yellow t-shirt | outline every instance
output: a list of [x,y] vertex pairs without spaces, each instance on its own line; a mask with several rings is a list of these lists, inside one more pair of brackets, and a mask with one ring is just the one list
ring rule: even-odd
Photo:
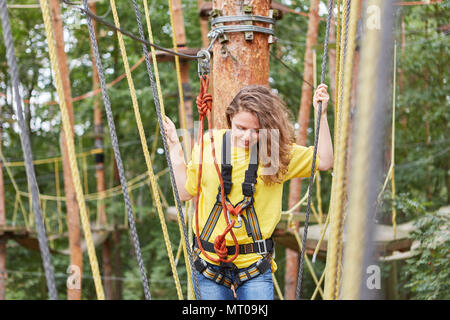
[[[258,219],[263,239],[270,238],[281,217],[283,184],[281,183],[266,185],[261,178],[261,164],[259,164],[258,176],[254,195],[254,206]],[[212,156],[210,137],[208,131],[204,136],[203,162],[201,184],[201,190],[199,200],[199,228],[200,234],[216,201],[216,197],[218,192],[219,180]],[[241,185],[244,179],[250,158],[250,150],[240,147],[233,147],[231,157],[233,186],[228,197],[231,203],[235,205],[243,199],[242,189]],[[291,151],[291,160],[286,174],[283,178],[283,182],[296,177],[309,177],[311,172],[313,147],[304,147],[293,143]],[[187,166],[187,180],[185,185],[186,191],[195,196],[197,192],[197,186],[199,147],[196,143],[192,152],[191,160]],[[233,262],[238,268],[245,268],[258,261],[262,256],[255,253],[250,254],[239,254]],[[216,158],[219,168],[222,160],[222,138],[226,129],[213,130]],[[253,243],[253,239],[247,235],[245,226],[243,222],[241,227],[233,229],[239,244]],[[225,230],[226,226],[223,210],[208,241],[213,243],[215,238]],[[231,246],[235,245],[229,232],[226,236],[226,245]],[[218,258],[215,253],[207,252],[211,257]],[[272,271],[276,271],[276,264],[272,261]],[[211,263],[217,264],[205,258],[202,253],[200,257]],[[316,171],[318,167],[318,157],[316,158]],[[230,215],[230,219],[236,219],[234,216]],[[194,235],[195,233],[195,218],[194,220]]]

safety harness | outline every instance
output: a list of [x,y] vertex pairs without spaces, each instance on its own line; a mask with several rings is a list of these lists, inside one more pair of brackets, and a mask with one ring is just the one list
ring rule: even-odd
[[[195,255],[194,265],[197,271],[202,274],[207,278],[231,289],[235,294],[235,289],[244,282],[266,272],[271,266],[272,255],[274,247],[274,243],[272,239],[263,239],[254,205],[255,184],[257,183],[257,174],[259,161],[257,153],[258,149],[258,143],[252,146],[248,168],[245,173],[245,178],[242,186],[243,200],[235,205],[227,198],[233,186],[232,179],[231,150],[231,131],[226,131],[223,136],[222,147],[222,153],[221,174],[225,195],[225,201],[228,220],[230,220],[229,212],[237,216],[238,226],[232,225],[232,228],[241,228],[243,219],[248,236],[253,238],[253,243],[243,244],[239,244],[238,248],[239,250],[238,254],[247,254],[256,253],[262,255],[261,259],[247,268],[242,269],[238,269],[234,263],[220,261],[219,271],[199,256],[202,251],[217,253],[217,246],[209,240],[217,223],[223,208],[222,201],[221,186],[219,185],[216,201],[210,213],[205,225],[199,238],[200,239],[201,249],[197,242],[197,238],[194,239],[194,251]],[[227,255],[235,255],[236,251],[236,246],[226,246],[225,251]]]

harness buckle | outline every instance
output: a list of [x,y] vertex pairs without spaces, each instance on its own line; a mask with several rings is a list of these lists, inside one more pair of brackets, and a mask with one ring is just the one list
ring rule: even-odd
[[205,261],[199,257],[196,257],[198,258],[194,260],[194,266],[196,270],[200,273],[201,273],[207,268],[207,264],[206,261]]
[[261,254],[265,254],[269,253],[267,247],[266,240],[256,240],[254,243],[258,245],[259,252],[257,253]]
[[255,188],[255,184],[254,183],[244,182],[242,184],[242,190],[244,195],[247,196],[253,196],[256,190]]

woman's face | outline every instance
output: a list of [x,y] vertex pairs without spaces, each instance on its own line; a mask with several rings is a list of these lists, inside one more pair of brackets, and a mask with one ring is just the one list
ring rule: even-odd
[[248,148],[252,145],[258,141],[258,129],[260,128],[260,124],[258,119],[253,113],[246,111],[239,111],[231,120],[232,138],[233,136],[232,143],[239,147]]

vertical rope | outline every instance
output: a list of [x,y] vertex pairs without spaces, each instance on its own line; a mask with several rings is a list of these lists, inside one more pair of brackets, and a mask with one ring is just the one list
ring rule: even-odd
[[[156,185],[156,181],[152,166],[150,155],[147,144],[143,125],[140,113],[133,81],[129,67],[127,56],[122,34],[117,33],[120,48],[129,86],[134,111],[145,159],[151,183],[151,188],[153,196],[157,209],[163,231],[164,239],[177,291],[179,299],[183,299],[182,291],[174,261],[173,252],[164,218],[164,214],[162,211],[161,203]],[[120,24],[115,3],[115,0],[110,0],[114,21],[117,28],[120,28]],[[149,66],[148,51],[145,54],[147,69]],[[137,4],[133,2],[133,7],[136,9]],[[142,25],[140,25],[141,31],[142,29]],[[144,38],[141,34],[141,38],[144,39]]]
[[[185,245],[194,281],[194,285],[196,290],[196,299],[201,300],[197,275],[194,271],[194,265],[191,248],[188,246],[189,242],[188,234],[187,233],[185,220],[178,191],[176,184],[166,136],[164,130],[163,115],[160,108],[158,94],[149,58],[148,49],[146,45],[142,43],[142,46],[144,53],[150,84],[152,88],[155,106],[159,124],[162,139],[169,170],[178,216],[181,222],[184,238]],[[136,0],[132,0],[135,8],[136,18],[141,39],[145,39],[139,11],[137,5]],[[114,0],[110,1],[114,3]],[[113,12],[114,14],[114,7]]]
[[2,22],[2,26],[8,66],[10,70],[10,75],[13,87],[16,105],[16,115],[19,121],[21,143],[25,162],[28,184],[30,189],[34,212],[36,226],[38,234],[38,239],[46,280],[47,287],[50,299],[57,300],[57,292],[55,283],[53,265],[52,267],[49,247],[39,199],[39,191],[33,164],[32,153],[28,132],[25,125],[25,121],[23,116],[22,101],[19,88],[19,77],[9,18],[6,4],[6,0],[0,0],[0,14]]
[[[160,81],[158,66],[155,49],[152,45],[150,48],[151,50],[153,66],[154,74],[158,95],[158,99],[162,115],[165,116],[163,97],[161,88]],[[186,247],[189,243],[186,246],[183,235],[183,227],[181,223],[180,219],[177,220],[178,224],[182,241],[181,242],[182,247],[185,261],[185,265],[187,270],[188,286],[188,300],[190,296],[190,290],[192,282],[192,278],[191,265],[189,261],[188,254]],[[150,42],[154,43],[153,36],[147,0],[143,1],[144,6],[144,10]],[[190,146],[188,142],[184,138],[185,146],[185,150],[190,150]],[[180,81],[181,81],[179,73],[177,71],[177,79],[180,86]],[[188,161],[190,158],[190,152],[186,152]],[[180,214],[177,206],[177,215],[180,216]],[[183,111],[184,109],[184,98],[182,98],[183,104]],[[188,136],[185,130],[185,138],[189,137]],[[156,130],[160,129],[159,126],[159,121]],[[176,198],[175,193],[173,193],[174,200]],[[188,212],[187,207],[185,207],[185,212]],[[190,233],[187,238],[190,239]],[[175,44],[174,46],[176,49],[177,47]],[[151,71],[151,67],[149,70]]]
[[65,100],[61,77],[59,71],[54,40],[52,27],[50,19],[50,11],[47,0],[40,0],[46,35],[49,49],[49,53],[51,64],[53,70],[58,96],[66,142],[69,156],[69,162],[77,200],[80,214],[81,221],[86,241],[89,259],[93,275],[96,292],[99,300],[104,300],[105,298],[99,270],[98,262],[95,251],[95,247],[93,241],[83,193],[81,181],[77,163],[72,129],[70,123],[69,116]]
[[[341,148],[339,145],[343,140],[347,141],[347,129],[343,130],[343,121],[344,117],[342,108],[343,100],[344,81],[351,76],[344,72],[346,67],[347,59],[348,36],[350,12],[350,0],[347,0],[343,7],[343,11],[341,23],[340,46],[341,50],[339,60],[339,73],[337,86],[337,119],[335,131],[335,157],[333,166],[332,191],[329,212],[329,216],[330,234],[328,238],[325,290],[326,299],[334,299],[335,287],[339,271],[340,249],[341,244],[339,240],[340,230],[340,224],[343,217],[337,209],[341,200],[339,194],[343,181],[339,180],[345,177],[339,173],[341,163],[345,169],[346,155],[346,150]],[[345,134],[345,138],[341,137]]]
[[[336,200],[333,215],[333,219],[331,219],[331,227],[329,240],[330,244],[329,248],[332,254],[335,258],[331,261],[332,279],[333,281],[330,299],[337,299],[339,295],[340,287],[342,252],[343,242],[342,244],[344,219],[344,206],[347,201],[345,195],[346,156],[349,118],[350,114],[350,99],[352,83],[353,60],[356,44],[356,29],[358,20],[358,16],[360,1],[353,1],[349,7],[347,9],[345,37],[346,39],[344,49],[344,70],[342,87],[341,92],[341,106],[342,116],[340,130],[338,137],[337,154],[339,158],[336,170]],[[350,5],[350,1],[348,0],[346,6]]]
[[[93,47],[94,58],[98,72],[106,114],[115,159],[117,167],[123,195],[124,198],[127,220],[124,221],[130,224],[130,230],[139,267],[145,296],[146,300],[151,300],[150,291],[145,269],[142,259],[139,240],[136,229],[133,211],[128,188],[121,155],[110,102],[109,96],[107,90],[103,67],[101,61],[95,33],[91,17],[87,15],[87,20],[92,49]],[[87,0],[83,0],[83,3],[85,10],[89,9]]]
[[[304,231],[302,243],[302,249],[301,256],[299,264],[299,268],[297,285],[296,292],[296,299],[300,299],[303,274],[303,266],[305,257],[306,247],[306,243],[309,219],[309,215],[311,210],[312,190],[313,190],[312,185],[314,181],[316,159],[318,146],[318,141],[320,129],[320,117],[322,110],[322,103],[319,101],[317,114],[318,113],[314,146],[311,174],[309,182],[309,189],[308,196],[307,209],[305,219]],[[324,50],[322,59],[321,74],[321,83],[325,82],[325,76],[327,59],[328,51],[328,44],[332,11],[333,7],[333,0],[329,0],[328,7],[328,12],[326,29],[326,33],[324,43]]]
[[[186,152],[186,161],[189,161],[191,157],[191,140],[187,130],[186,112],[184,100],[184,95],[181,76],[180,64],[180,60],[179,56],[175,55],[174,57],[177,80],[178,89],[180,102],[181,114],[182,118],[180,122],[184,132],[183,133],[184,136],[183,141]],[[171,26],[173,50],[178,53],[178,46],[176,36],[174,18],[174,13],[172,0],[168,0],[170,22]],[[187,254],[186,247],[190,243],[186,244],[184,240],[182,243],[184,252],[188,278],[188,290],[193,287],[191,286],[192,280],[191,271],[190,265],[187,260]],[[188,215],[188,203],[193,203],[193,200],[186,203],[185,208],[186,215]],[[191,238],[190,229],[188,229],[189,239]]]
[[397,43],[395,43],[394,48],[394,55],[393,78],[393,82],[392,87],[393,85],[392,104],[392,113],[391,146],[391,164],[392,168],[391,175],[391,198],[392,202],[391,206],[392,214],[392,220],[394,239],[396,238],[397,232],[396,211],[395,202],[396,194],[395,196],[396,191],[395,180],[395,136],[396,106],[396,83],[397,61]]
[[[366,282],[363,278],[367,265],[373,261],[368,261],[372,254],[373,242],[372,242],[376,196],[379,188],[378,171],[381,159],[379,150],[382,146],[385,106],[387,102],[386,85],[390,76],[391,48],[393,0],[369,0],[366,5],[376,5],[380,10],[382,19],[381,28],[365,28],[363,36],[359,78],[358,107],[356,118],[355,136],[352,161],[352,171],[350,183],[348,214],[348,234],[345,251],[342,295],[343,299],[361,299],[364,295]],[[352,16],[358,14],[354,12]]]
[[272,277],[275,290],[280,300],[285,300],[282,292],[279,285],[276,277],[275,274],[272,273]]
[[[341,15],[341,0],[338,0],[337,8],[338,12],[337,21],[337,28],[336,45],[337,49],[336,62],[336,81],[335,108],[334,131],[334,146],[337,146],[338,136],[340,131],[341,109],[340,111],[341,96],[340,92],[342,88],[343,76],[343,69],[345,50],[343,50],[345,46],[345,34],[343,31],[345,27],[345,23],[347,21],[348,6],[343,3],[342,16]],[[334,211],[334,206],[336,199],[336,178],[335,169],[333,169],[332,176],[331,193],[326,226],[323,230],[321,239],[317,245],[313,259],[314,262],[319,247],[320,247],[323,238],[328,227],[328,223]],[[337,168],[339,158],[335,149],[333,168]],[[327,293],[327,285],[328,281],[325,282],[325,290]],[[330,253],[327,249],[327,261]]]

